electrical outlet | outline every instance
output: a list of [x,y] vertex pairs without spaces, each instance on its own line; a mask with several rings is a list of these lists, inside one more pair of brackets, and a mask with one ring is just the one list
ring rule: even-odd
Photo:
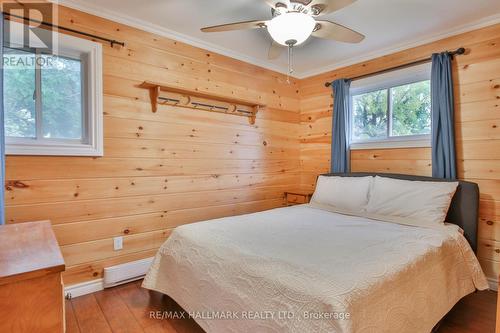
[[113,239],[114,249],[115,251],[123,249],[123,237],[119,236],[121,237],[114,237]]

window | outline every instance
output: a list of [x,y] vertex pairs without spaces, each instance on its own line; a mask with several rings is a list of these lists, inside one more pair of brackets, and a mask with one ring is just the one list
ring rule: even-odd
[[14,155],[56,155],[103,156],[102,123],[102,52],[100,44],[68,35],[58,34],[57,54],[45,54],[36,48],[19,48],[15,45],[4,45],[4,105],[6,145],[6,153]]
[[353,82],[351,88],[351,148],[357,149],[392,147],[407,147],[430,146],[431,116],[430,75],[430,64],[426,64],[383,74]]

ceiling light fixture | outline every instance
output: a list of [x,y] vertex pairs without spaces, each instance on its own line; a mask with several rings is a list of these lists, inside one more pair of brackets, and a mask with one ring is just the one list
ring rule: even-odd
[[277,16],[267,23],[267,29],[274,41],[284,46],[288,46],[291,44],[294,46],[299,45],[306,41],[311,35],[317,22],[309,15],[298,12],[289,12]]
[[290,82],[289,77],[293,72],[293,62],[292,64],[293,57],[292,50],[294,46],[304,43],[311,35],[316,25],[314,18],[309,15],[299,12],[288,12],[275,16],[271,21],[267,22],[267,30],[274,41],[279,44],[288,47],[288,76],[287,81]]

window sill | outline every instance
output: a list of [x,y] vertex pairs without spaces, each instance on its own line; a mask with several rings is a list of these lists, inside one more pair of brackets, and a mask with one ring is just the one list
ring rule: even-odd
[[83,144],[60,143],[56,144],[38,144],[6,143],[5,155],[17,155],[50,156],[78,156],[101,157],[103,156],[103,147],[98,145],[95,146]]
[[410,148],[431,148],[431,143],[430,139],[426,139],[416,140],[399,140],[389,141],[391,140],[381,141],[366,142],[352,143],[350,145],[350,149],[353,150],[381,149],[387,149]]

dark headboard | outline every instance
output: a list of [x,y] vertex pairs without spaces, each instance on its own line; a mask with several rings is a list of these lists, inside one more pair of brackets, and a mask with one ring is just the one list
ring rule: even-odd
[[[476,251],[477,247],[477,229],[478,221],[479,199],[479,186],[475,183],[459,180],[459,185],[450,205],[446,221],[460,226],[464,231],[464,235],[470,244],[473,250]],[[324,176],[348,176],[352,177],[373,176],[379,176],[412,181],[426,181],[449,182],[448,180],[429,177],[398,174],[394,174],[359,172],[353,173],[336,173],[324,174]]]

